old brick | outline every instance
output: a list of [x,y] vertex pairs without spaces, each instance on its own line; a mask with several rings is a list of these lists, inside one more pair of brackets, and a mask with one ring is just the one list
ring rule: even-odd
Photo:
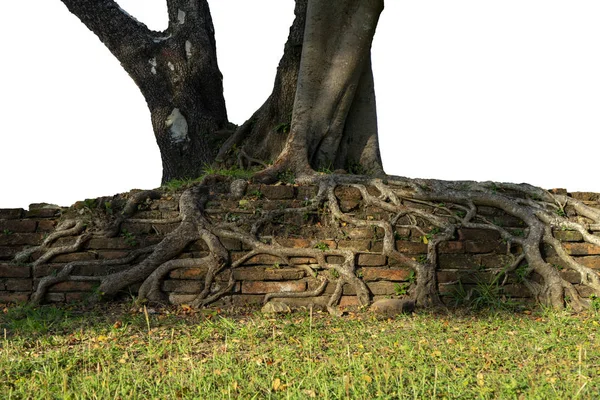
[[595,294],[594,289],[588,286],[584,285],[575,285],[575,287],[580,296],[587,298]]
[[244,281],[242,284],[242,293],[247,294],[267,293],[288,292],[302,292],[306,290],[306,281],[278,282],[248,281]]
[[353,187],[337,186],[335,189],[335,195],[338,199],[343,200],[361,200],[362,196],[359,190],[359,189]]
[[[600,256],[585,256],[581,257],[574,257],[574,260],[585,266],[589,268],[596,269],[600,270]],[[560,265],[560,259],[557,263]]]
[[496,241],[500,239],[500,233],[494,230],[484,229],[480,229],[462,228],[458,230],[459,240],[464,240],[487,241]]
[[0,290],[4,290],[20,292],[31,291],[32,289],[32,279],[20,279],[10,278],[8,279],[4,279],[0,280]]
[[128,251],[124,251],[114,250],[115,251],[107,250],[102,250],[100,251],[96,251],[97,256],[98,254],[98,259],[107,260],[111,260],[124,258],[128,256],[129,252]]
[[0,247],[0,260],[9,260],[13,259],[16,254],[20,251],[20,249],[13,247]]
[[179,202],[176,200],[160,200],[157,202],[157,206],[158,210],[163,211],[175,211],[179,210]]
[[0,234],[5,231],[13,233],[31,233],[35,232],[37,224],[35,220],[0,220]]
[[49,232],[53,231],[55,229],[57,222],[54,220],[39,220],[37,226],[37,232],[43,232],[41,233]]
[[298,248],[311,248],[312,246],[312,241],[308,239],[300,238],[287,238],[279,239],[279,237],[276,241],[281,245],[285,247]]
[[420,254],[427,253],[427,245],[421,242],[416,242],[400,240],[396,240],[396,248],[399,252],[409,254]]
[[588,243],[575,243],[567,242],[562,244],[563,246],[569,255],[600,255],[600,246],[595,245]]
[[476,256],[475,258],[479,260],[479,264],[483,267],[488,268],[503,268],[507,266],[511,265],[514,259],[511,255],[493,254],[491,255],[486,255]]
[[200,293],[203,288],[203,283],[197,280],[169,280],[171,279],[163,281],[162,290],[166,292],[189,293]]
[[566,231],[556,230],[554,231],[553,232],[553,236],[558,239],[565,242],[575,242],[582,241],[583,237],[581,233],[576,231]]
[[0,232],[0,246],[8,246],[31,245],[37,245],[41,243],[43,239],[43,235],[39,233],[17,233],[7,234]]
[[372,267],[367,267],[362,269],[362,277],[364,281],[376,281],[380,280],[395,281],[406,281],[412,275],[412,270],[405,268],[394,268]]
[[574,284],[578,284],[581,283],[581,276],[578,272],[570,270],[561,270],[560,273],[561,277],[565,280],[569,282]]
[[87,292],[91,292],[96,285],[97,287],[97,282],[79,281],[67,281],[61,282],[56,284],[49,288],[49,292],[78,292],[82,291]]
[[371,239],[374,237],[374,233],[373,229],[369,228],[347,228],[347,227],[343,229],[343,231],[347,236],[348,237],[353,240],[362,239]]
[[441,269],[476,269],[480,266],[476,259],[472,256],[461,254],[439,254],[439,265]]
[[343,264],[343,263],[345,260],[345,258],[341,256],[327,256],[326,258],[326,262],[330,264]]
[[132,222],[126,221],[121,224],[121,231],[126,232],[137,235],[142,234],[148,234],[154,232],[152,224]]
[[263,268],[251,267],[249,268],[238,268],[233,271],[234,278],[241,281],[245,280],[254,281],[263,280],[267,281],[284,280],[297,280],[303,278],[305,274],[305,270],[294,268],[282,268],[278,269],[274,268]]
[[290,257],[290,262],[296,265],[316,264],[317,263],[316,259],[315,259],[311,257]]
[[313,198],[317,195],[318,191],[318,187],[316,186],[299,186],[295,189],[297,190],[297,194],[296,198],[301,201],[309,200]]
[[54,218],[60,216],[61,212],[61,208],[40,208],[38,209],[30,209],[30,210],[26,212],[26,218]]
[[373,295],[391,295],[396,294],[398,287],[399,283],[380,281],[382,282],[368,282],[367,285],[369,289]]
[[70,303],[76,302],[80,302],[84,301],[88,299],[92,296],[92,293],[86,292],[67,292],[69,293],[65,293],[65,302]]
[[0,219],[20,219],[25,211],[21,208],[16,208],[12,209],[0,209]]
[[458,241],[449,241],[441,243],[438,247],[438,249],[440,253],[451,254],[464,253],[465,251],[465,246],[464,242]]
[[208,272],[208,267],[198,267],[196,268],[184,268],[176,269],[170,272],[169,277],[173,279],[183,279],[200,280],[204,280],[206,276],[207,270]]
[[341,249],[349,249],[357,251],[367,251],[370,249],[371,243],[369,240],[343,240],[338,242],[338,248]]
[[386,265],[387,259],[385,255],[375,254],[363,254],[358,254],[358,260],[357,262],[358,266],[381,266]]
[[496,252],[506,252],[506,245],[498,241],[473,241],[469,240],[464,242],[465,246],[466,253],[474,253],[476,254]]
[[130,249],[136,246],[132,246],[134,240],[136,242],[140,242],[136,238],[128,241],[124,238],[95,238],[90,240],[85,247],[88,249],[92,249],[99,250],[104,249],[115,250],[126,249]]
[[30,294],[30,292],[18,292],[0,291],[0,303],[23,303],[28,301]]
[[261,185],[260,191],[267,199],[271,200],[275,200],[294,199],[294,186],[280,185],[276,186],[272,185]]
[[70,253],[66,254],[58,255],[52,258],[51,261],[57,263],[67,263],[75,261],[87,261],[96,259],[96,255],[91,252],[79,252],[77,253]]
[[0,278],[27,278],[31,276],[31,268],[28,266],[21,266],[4,264],[0,264]]

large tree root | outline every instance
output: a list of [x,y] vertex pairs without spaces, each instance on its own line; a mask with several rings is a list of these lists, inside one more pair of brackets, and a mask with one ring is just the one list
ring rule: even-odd
[[[109,297],[132,285],[141,283],[138,298],[156,302],[168,302],[161,289],[163,280],[175,269],[203,267],[207,272],[204,281],[198,284],[198,292],[191,305],[198,307],[207,305],[230,293],[235,286],[233,270],[242,266],[255,256],[268,255],[278,258],[281,264],[304,269],[315,277],[321,271],[329,271],[330,278],[319,274],[319,286],[313,290],[299,293],[268,293],[263,300],[321,296],[329,284],[336,284],[326,307],[332,314],[339,315],[338,307],[345,285],[352,287],[361,306],[368,306],[372,297],[368,287],[357,272],[358,251],[346,249],[330,249],[317,243],[311,248],[294,248],[283,246],[265,232],[288,215],[296,214],[305,215],[324,213],[330,228],[339,230],[341,225],[375,229],[383,233],[380,254],[387,256],[388,262],[410,267],[416,274],[416,282],[411,286],[410,295],[419,307],[441,305],[437,277],[439,246],[449,241],[464,227],[494,231],[506,242],[506,251],[513,261],[504,268],[495,270],[501,285],[506,284],[507,276],[518,268],[522,269],[524,282],[539,302],[558,309],[569,305],[577,312],[590,306],[589,300],[581,296],[573,285],[561,277],[559,270],[548,262],[541,249],[545,245],[553,249],[564,267],[579,274],[582,284],[600,296],[600,277],[597,272],[583,265],[568,254],[561,242],[553,236],[553,229],[573,230],[580,233],[585,242],[600,245],[600,237],[593,235],[590,228],[600,224],[600,212],[573,198],[555,194],[527,185],[419,180],[388,176],[384,179],[363,176],[315,174],[304,178],[309,184],[318,185],[318,193],[301,206],[267,211],[258,210],[232,222],[206,212],[204,208],[210,194],[211,177],[183,192],[179,202],[179,217],[167,221],[180,224],[156,245],[132,251],[126,257],[116,260],[75,261],[68,264],[55,275],[42,278],[30,301],[37,303],[43,301],[48,290],[55,284],[66,281],[98,281],[97,297]],[[41,245],[18,254],[16,260],[23,262],[37,255],[32,265],[37,266],[50,262],[57,255],[78,251],[90,238],[116,236],[123,221],[166,221],[133,219],[139,204],[158,198],[160,194],[154,191],[132,195],[120,214],[103,220],[68,217]],[[427,244],[427,253],[424,259],[416,260],[398,250],[396,244],[398,230],[407,228],[420,233]],[[342,211],[335,191],[341,187],[359,191],[363,207],[378,210],[379,218]],[[481,213],[482,208],[500,210],[522,222],[523,229],[504,228]],[[233,262],[220,239],[238,239],[249,251]],[[204,242],[207,249],[206,255],[198,258],[177,258],[188,245],[197,240]],[[119,267],[119,271],[99,276],[86,276],[78,273],[79,267],[94,266]],[[59,238],[76,238],[72,245],[51,247]],[[581,217],[577,220],[565,216],[565,207],[575,210]],[[224,272],[229,276],[227,284],[216,283],[216,276]],[[294,265],[297,258],[316,260],[314,264]]]

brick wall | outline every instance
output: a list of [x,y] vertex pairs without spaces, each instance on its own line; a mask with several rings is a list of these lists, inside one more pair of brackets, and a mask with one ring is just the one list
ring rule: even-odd
[[[47,263],[34,267],[30,264],[13,262],[14,255],[27,247],[37,245],[53,230],[67,209],[44,204],[32,204],[28,212],[22,209],[0,209],[0,302],[22,302],[27,300],[41,278],[54,273],[71,261],[118,259],[126,256],[131,250],[157,243],[178,225],[124,222],[120,236],[112,238],[93,238],[78,252],[56,256]],[[330,225],[328,216],[312,213],[303,215],[291,213],[283,216],[277,223],[265,226],[263,237],[285,246],[299,248],[325,246],[330,249],[352,249],[357,251],[358,274],[366,283],[374,299],[402,296],[415,278],[410,269],[389,261],[380,253],[382,232],[374,228]],[[438,276],[441,294],[448,301],[494,279],[494,271],[508,266],[512,259],[496,231],[461,228],[454,239],[440,246]],[[275,292],[299,292],[315,290],[321,282],[309,274],[306,267],[316,263],[315,259],[297,257],[292,268],[271,255],[256,255],[232,272],[226,271],[217,276],[217,284],[226,285],[231,272],[236,282],[231,294],[218,301],[218,305],[262,304],[265,294]],[[238,201],[228,200],[224,194],[214,193],[207,205],[206,213],[212,220],[232,220],[255,214],[256,210],[274,210],[293,207],[299,208],[317,192],[315,187],[249,185],[244,198]],[[202,268],[173,270],[164,282],[163,289],[173,303],[188,303],[201,290],[206,271]],[[579,233],[571,231],[555,231],[555,236],[563,242],[567,251],[585,265],[600,271],[600,247],[584,243]],[[51,288],[45,300],[52,302],[84,301],[95,288],[94,282],[68,282],[58,284]],[[160,200],[149,202],[132,217],[138,219],[169,219],[178,216],[178,196],[166,193]],[[358,190],[340,187],[336,192],[342,211],[361,214],[365,219],[386,217],[384,211],[363,205]],[[427,249],[423,232],[414,229],[402,228],[397,230],[396,248],[416,260],[424,259]],[[521,283],[517,273],[512,273],[497,291],[498,296],[527,300],[529,293]],[[495,223],[516,232],[524,228],[520,221],[495,209],[480,207],[479,211]],[[297,305],[325,305],[336,285],[333,275],[322,296],[309,298],[285,299],[287,303]],[[237,240],[222,238],[222,243],[230,251],[233,262],[241,258],[250,250]],[[88,266],[79,268],[77,275],[104,275],[127,267],[120,266],[110,267]],[[203,257],[208,253],[204,242],[194,242],[179,257]],[[571,193],[574,197],[598,208],[600,195],[591,193]],[[352,286],[345,285],[341,306],[358,304]],[[579,275],[570,271],[561,271],[564,277],[571,282],[585,295],[589,294],[584,286],[579,286]],[[62,246],[74,243],[75,238],[61,238],[52,246]],[[559,259],[546,248],[549,263],[560,265]],[[84,209],[85,203],[75,203],[71,210]],[[570,217],[577,218],[573,210],[567,210]],[[336,263],[335,256],[329,256],[328,262]],[[514,254],[520,251],[514,247],[508,250]],[[129,289],[134,293],[138,288],[134,286]]]

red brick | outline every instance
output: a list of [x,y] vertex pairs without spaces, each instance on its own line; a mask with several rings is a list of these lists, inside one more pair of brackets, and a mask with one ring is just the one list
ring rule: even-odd
[[395,281],[405,281],[411,276],[412,270],[407,268],[393,268],[371,267],[366,267],[361,270],[362,272],[362,279],[365,281],[376,281],[380,280]]
[[559,271],[562,278],[569,282],[574,284],[578,284],[581,283],[581,275],[576,271],[568,270]]
[[465,241],[465,246],[466,252],[471,253],[480,253],[501,252],[505,252],[506,248],[506,244],[504,244],[499,241]]
[[316,259],[309,257],[290,257],[290,262],[295,265],[314,264],[318,263],[317,262]]
[[32,291],[32,279],[4,279],[0,281],[0,290],[14,291],[19,292]]
[[8,246],[31,245],[37,245],[41,243],[43,238],[43,235],[39,233],[19,233],[5,234],[2,232],[0,232],[0,246]]
[[371,244],[369,240],[343,240],[338,243],[338,248],[341,249],[349,249],[357,251],[368,251],[370,248],[370,244]]
[[176,269],[170,272],[169,276],[173,279],[185,279],[200,280],[204,280],[206,276],[208,269],[207,267],[200,267],[196,268],[184,268]]
[[20,208],[17,208],[13,209],[0,209],[0,219],[17,219],[21,218],[25,210],[24,210]]
[[583,237],[581,233],[576,231],[564,231],[556,230],[552,233],[555,238],[560,240],[564,242],[575,242],[582,241]]
[[49,292],[75,292],[82,291],[91,292],[93,288],[99,284],[95,282],[83,281],[66,281],[62,282],[56,284],[49,288]]
[[399,283],[387,282],[370,282],[366,284],[373,295],[391,295],[395,294]]
[[465,246],[464,242],[458,241],[447,241],[449,242],[444,242],[439,244],[438,248],[440,253],[450,254],[463,253],[465,252]]
[[35,220],[0,220],[0,233],[6,230],[15,233],[31,233],[35,232],[37,224]]
[[0,278],[27,278],[31,276],[31,271],[29,266],[20,266],[12,265],[0,264]]
[[293,199],[294,197],[294,187],[285,185],[274,186],[270,185],[261,185],[260,190],[265,197],[270,200],[274,200]]
[[563,246],[569,255],[600,255],[600,247],[592,244],[586,243],[571,243],[567,242],[562,244]]
[[[600,257],[596,256],[586,256],[582,257],[574,257],[574,260],[589,268],[596,269],[600,270]],[[560,265],[560,261],[556,262]]]
[[61,210],[56,208],[40,208],[38,209],[32,209],[26,212],[26,218],[54,218],[60,216],[61,212]]
[[422,254],[427,253],[427,245],[421,242],[414,242],[410,241],[396,240],[396,248],[399,252],[403,253],[412,254]]
[[288,238],[284,239],[276,239],[276,242],[285,247],[296,248],[312,248],[311,243],[312,241],[308,239],[296,238]]
[[326,258],[326,262],[330,264],[343,264],[343,263],[345,260],[345,258],[341,256],[327,256]]
[[361,192],[357,188],[351,187],[337,186],[334,192],[336,197],[341,200],[361,200],[362,198]]
[[95,253],[87,252],[80,252],[76,253],[71,253],[54,256],[51,261],[55,263],[67,263],[75,261],[87,261],[96,259]]
[[[278,257],[267,254],[258,254],[245,261],[243,265],[273,265],[277,263],[281,263],[282,259]],[[242,258],[246,253],[232,253],[231,256],[232,261],[234,262]]]
[[494,230],[482,229],[477,229],[463,228],[458,230],[459,240],[464,240],[487,241],[496,241],[500,239],[500,233]]
[[30,294],[30,292],[16,292],[0,291],[0,303],[23,303],[28,301]]
[[[94,238],[87,243],[86,248],[91,249],[117,249],[115,250],[124,249],[130,249],[133,247],[123,238]],[[140,241],[136,238],[136,242]]]
[[278,282],[273,282],[251,281],[243,281],[242,284],[242,293],[247,294],[267,293],[288,292],[302,292],[306,290],[306,281]]
[[263,280],[267,281],[282,280],[297,280],[304,277],[305,271],[301,269],[293,268],[264,268],[251,267],[247,268],[236,268],[233,272],[235,280],[256,280],[254,281]]
[[387,262],[386,256],[377,254],[359,254],[358,258],[358,262],[357,262],[359,266],[381,266],[386,265],[386,260]]
[[54,230],[56,226],[56,221],[52,220],[39,220],[37,226],[37,232],[50,232]]

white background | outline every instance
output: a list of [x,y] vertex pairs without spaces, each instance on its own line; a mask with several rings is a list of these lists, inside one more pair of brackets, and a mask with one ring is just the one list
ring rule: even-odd
[[[374,70],[377,88],[381,146],[386,173],[414,177],[527,182],[547,188],[561,187],[600,192],[598,148],[600,125],[600,2],[580,0],[495,0],[387,0],[374,43]],[[0,207],[25,207],[32,202],[49,202],[67,206],[77,200],[141,188],[151,188],[160,185],[161,165],[145,102],[138,89],[103,45],[57,0],[2,0],[0,7]],[[210,0],[230,121],[240,124],[268,97],[293,15],[293,0]],[[157,31],[166,27],[165,0],[119,0],[122,7]]]

